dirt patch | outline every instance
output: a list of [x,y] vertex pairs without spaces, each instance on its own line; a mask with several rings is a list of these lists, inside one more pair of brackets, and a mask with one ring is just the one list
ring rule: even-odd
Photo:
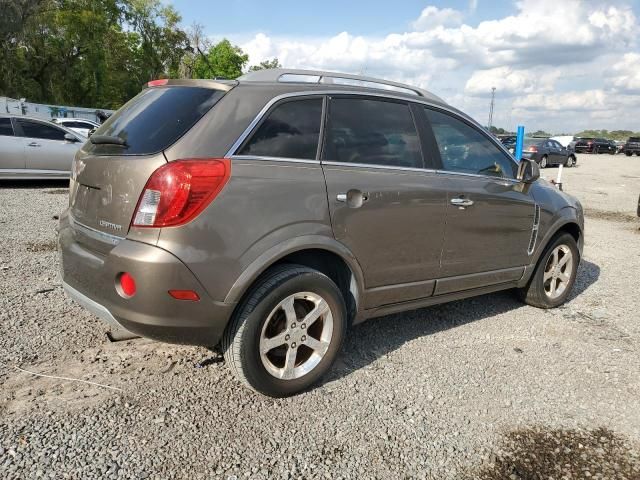
[[51,190],[47,190],[46,193],[49,194],[63,194],[65,195],[69,193],[69,189],[55,189]]
[[57,249],[57,245],[56,241],[50,241],[46,242],[31,242],[27,243],[26,248],[27,252],[35,253],[55,251]]
[[507,435],[501,449],[496,455],[493,462],[472,477],[481,480],[495,480],[502,479],[525,480],[560,479],[606,478],[624,480],[640,480],[640,454],[629,446],[626,439],[605,428],[585,431],[581,430],[547,430],[538,427],[513,431]]
[[635,215],[623,212],[607,211],[587,208],[585,211],[585,216],[604,220],[620,222],[640,222],[639,217]]

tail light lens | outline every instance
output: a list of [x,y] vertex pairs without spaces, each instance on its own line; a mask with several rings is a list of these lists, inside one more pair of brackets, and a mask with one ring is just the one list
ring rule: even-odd
[[220,192],[230,177],[231,165],[229,159],[188,159],[174,161],[160,167],[151,175],[139,200],[131,226],[142,227],[161,227],[176,226],[184,224],[196,217]]
[[167,84],[168,83],[168,79],[156,79],[158,80],[153,80],[148,82],[147,85],[147,87],[152,87],[163,86]]
[[538,152],[538,148],[535,146],[531,146],[526,150],[529,152],[535,153]]

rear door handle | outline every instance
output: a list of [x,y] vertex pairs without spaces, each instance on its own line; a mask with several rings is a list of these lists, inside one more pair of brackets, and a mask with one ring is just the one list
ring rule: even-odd
[[38,143],[36,142],[32,142],[28,144],[28,146],[33,147],[38,147],[42,146]]
[[453,198],[449,201],[452,205],[457,206],[463,208],[472,206],[474,203],[474,201],[469,199],[461,198]]

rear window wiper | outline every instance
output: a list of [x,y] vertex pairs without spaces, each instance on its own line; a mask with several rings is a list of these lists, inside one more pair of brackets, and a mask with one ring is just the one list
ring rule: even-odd
[[89,137],[90,143],[99,145],[103,144],[116,145],[124,147],[128,146],[127,142],[123,139],[119,137],[106,135],[97,135],[93,135]]

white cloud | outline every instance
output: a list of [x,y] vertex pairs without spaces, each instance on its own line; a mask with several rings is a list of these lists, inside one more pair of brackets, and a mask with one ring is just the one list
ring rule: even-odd
[[608,84],[615,90],[623,93],[640,94],[640,53],[628,53],[623,56],[622,60],[614,65],[609,73]]
[[[616,101],[620,95],[631,95],[631,104],[640,92],[640,52],[638,43],[640,26],[632,8],[621,0],[523,0],[516,2],[515,14],[471,25],[465,23],[466,16],[477,8],[477,1],[470,0],[467,13],[449,8],[426,7],[412,24],[412,30],[378,37],[367,37],[345,32],[319,38],[269,36],[261,32],[240,45],[250,55],[251,65],[276,56],[285,67],[321,69],[365,74],[408,83],[427,88],[480,119],[486,118],[487,99],[492,87],[496,87],[496,123],[502,121],[509,129],[522,118],[553,124],[548,127],[571,132],[578,119],[570,111],[582,111],[581,122],[607,120],[608,124],[592,125],[599,128],[632,127],[632,112],[625,103]],[[616,106],[618,115],[609,115],[612,105]]]
[[440,9],[433,6],[427,6],[421,13],[418,19],[411,24],[414,29],[419,30],[425,30],[440,26],[456,26],[461,24],[463,19],[463,15],[460,11],[449,8]]

